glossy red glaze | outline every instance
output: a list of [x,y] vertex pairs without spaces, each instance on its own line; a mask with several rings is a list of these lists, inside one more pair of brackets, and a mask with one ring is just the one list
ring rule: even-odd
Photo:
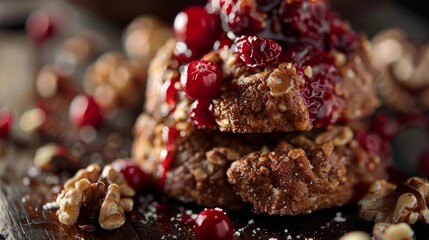
[[180,137],[180,131],[174,127],[164,127],[162,131],[162,138],[164,146],[164,148],[161,152],[160,159],[160,163],[157,170],[157,174],[159,178],[159,186],[161,190],[162,191],[163,191],[167,177],[167,175],[171,168],[174,161],[175,155],[175,142],[178,137]]
[[178,91],[176,87],[175,86],[176,83],[179,82],[179,78],[178,77],[167,80],[168,81],[164,82],[161,88],[161,93],[163,97],[166,104],[168,105],[169,109],[169,113],[170,113],[175,110],[177,103],[177,97]]
[[191,105],[189,113],[192,121],[198,128],[202,129],[209,128],[213,128],[216,124],[213,114],[211,110],[212,109],[211,100],[207,100],[203,99],[201,100],[197,100]]

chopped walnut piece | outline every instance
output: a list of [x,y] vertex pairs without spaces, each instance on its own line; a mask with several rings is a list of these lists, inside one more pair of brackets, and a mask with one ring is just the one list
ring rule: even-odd
[[339,240],[370,240],[370,236],[367,233],[359,231],[352,231],[342,236]]
[[90,165],[84,169],[79,170],[74,176],[66,181],[64,185],[64,189],[70,188],[74,187],[75,183],[80,180],[85,178],[89,180],[91,182],[95,182],[99,179],[99,175],[101,170],[101,167],[97,164],[92,164]]
[[343,126],[338,126],[340,127],[335,127],[330,130],[325,132],[321,134],[316,137],[315,142],[318,144],[328,143],[330,142],[335,146],[344,146],[348,143],[353,139],[353,131],[349,128],[351,127]]
[[133,204],[133,199],[127,198],[121,199],[121,191],[120,187],[116,184],[110,184],[106,196],[101,206],[99,217],[99,222],[102,228],[105,229],[110,230],[118,228],[124,224],[126,219],[124,212],[132,210]]
[[51,172],[68,171],[74,171],[80,169],[81,162],[68,151],[68,150],[61,146],[56,144],[51,143],[41,147],[37,149],[34,159],[34,163],[40,170],[45,171]]
[[206,155],[208,161],[213,164],[218,165],[223,165],[228,162],[237,160],[240,158],[240,154],[233,150],[229,148],[227,148],[219,147],[207,152]]
[[405,222],[409,224],[413,224],[418,222],[429,223],[429,212],[427,204],[427,200],[429,200],[429,184],[426,179],[415,177],[407,179],[406,183],[400,183],[396,186],[383,180],[380,180],[373,183],[365,197],[359,202],[360,212],[360,216],[367,221],[381,222],[394,223]]
[[374,225],[373,230],[373,240],[413,240],[414,232],[408,224],[404,223],[395,224],[385,223],[378,223]]
[[270,94],[275,97],[281,96],[287,93],[293,89],[297,85],[301,84],[304,80],[296,74],[296,70],[290,62],[285,64],[281,64],[278,69],[274,70],[268,78],[267,80],[267,84],[270,89]]
[[69,225],[74,224],[77,220],[84,197],[84,193],[86,189],[90,186],[90,181],[87,179],[82,179],[75,182],[74,188],[70,188],[62,191],[57,198],[56,201],[60,207],[57,213],[59,220],[62,224]]
[[125,179],[123,175],[115,170],[112,166],[108,165],[106,166],[105,166],[101,175],[102,178],[106,180],[108,184],[116,184],[120,187],[121,193],[121,195],[127,197],[131,197],[135,195],[135,190],[129,186]]
[[125,220],[124,211],[131,211],[134,203],[132,198],[135,194],[135,190],[130,187],[126,182],[124,176],[108,165],[101,171],[101,167],[97,164],[92,164],[86,168],[78,171],[74,177],[66,181],[64,188],[57,198],[56,203],[59,207],[57,213],[59,220],[62,224],[71,225],[77,222],[82,205],[88,212],[89,224],[80,225],[82,229],[90,231],[94,230],[92,223],[98,219],[101,227],[108,230],[116,229],[124,224]]

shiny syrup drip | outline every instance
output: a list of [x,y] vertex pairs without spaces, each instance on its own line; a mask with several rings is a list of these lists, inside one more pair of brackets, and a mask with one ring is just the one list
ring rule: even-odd
[[180,135],[180,131],[174,127],[165,127],[162,131],[162,142],[163,140],[164,147],[160,154],[160,163],[158,166],[158,172],[160,189],[164,190],[168,172],[169,172],[173,164],[175,156],[175,141]]
[[178,76],[165,82],[164,83],[161,88],[161,93],[166,104],[167,104],[168,108],[168,114],[169,114],[174,111],[177,105],[177,97],[178,91],[175,85],[179,80]]
[[207,100],[201,99],[203,100],[197,100],[191,105],[189,113],[192,121],[195,125],[202,129],[207,128],[209,129],[214,127],[216,124],[215,119],[212,112],[212,107],[211,100]]

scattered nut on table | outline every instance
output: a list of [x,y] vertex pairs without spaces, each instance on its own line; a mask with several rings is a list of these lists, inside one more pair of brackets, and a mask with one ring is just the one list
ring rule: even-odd
[[387,223],[378,223],[374,225],[373,230],[373,240],[413,240],[414,232],[408,224],[404,223],[393,224]]
[[[101,173],[101,167],[97,164],[93,164],[77,172],[75,176],[70,179],[64,184],[64,188],[55,201],[59,207],[57,213],[60,223],[67,225],[71,225],[77,222],[79,215],[82,210],[83,205],[88,212],[88,222],[93,223],[98,219],[99,224],[103,229],[110,230],[121,227],[126,221],[125,213],[132,210],[134,202],[132,198],[136,192],[126,182],[122,174],[116,171],[108,164]],[[96,229],[92,225],[85,224],[83,229],[91,230]]]
[[429,212],[427,202],[429,199],[429,184],[427,180],[419,177],[413,177],[404,182],[397,185],[381,180],[374,182],[366,195],[358,204],[360,209],[359,213],[362,218],[368,221],[392,223],[399,223],[404,222],[410,224],[419,223],[429,223]]
[[37,167],[43,171],[53,172],[64,171],[75,171],[80,168],[81,162],[75,157],[64,147],[54,143],[50,143],[38,148],[34,158],[34,162]]

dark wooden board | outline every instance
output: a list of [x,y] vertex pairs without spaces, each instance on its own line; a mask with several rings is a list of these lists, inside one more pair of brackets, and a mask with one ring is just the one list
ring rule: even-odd
[[[183,220],[183,216],[201,211],[201,207],[189,205],[171,200],[167,200],[149,193],[145,193],[136,197],[134,210],[128,215],[126,224],[117,230],[111,231],[106,231],[99,228],[91,234],[82,230],[76,225],[68,226],[60,224],[57,219],[54,210],[45,210],[41,207],[49,199],[50,185],[46,183],[50,177],[39,178],[27,176],[34,170],[32,160],[35,151],[31,147],[15,146],[11,143],[2,143],[3,153],[0,159],[0,239],[73,239],[77,238],[94,239],[194,239],[192,224]],[[237,239],[267,239],[272,238],[287,239],[289,235],[292,239],[337,239],[345,233],[354,230],[362,230],[370,233],[373,225],[358,218],[356,209],[352,206],[344,207],[321,211],[304,216],[288,217],[275,217],[255,215],[249,211],[228,212],[237,233]],[[429,227],[422,225],[412,226],[416,232],[417,239],[429,239]],[[56,182],[55,177],[51,176],[51,181]],[[337,217],[339,213],[342,217]]]

